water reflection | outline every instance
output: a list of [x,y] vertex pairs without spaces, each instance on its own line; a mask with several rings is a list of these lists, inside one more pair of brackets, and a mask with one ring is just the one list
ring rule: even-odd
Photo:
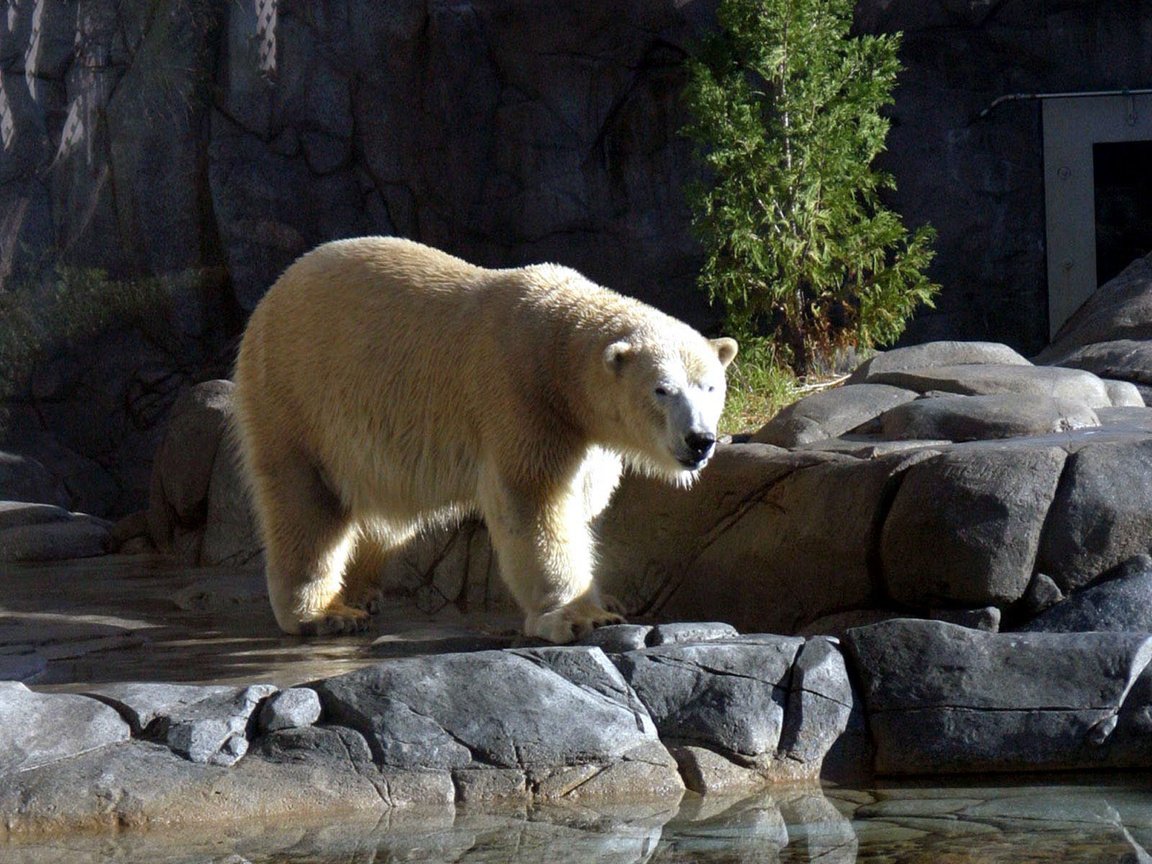
[[772,862],[955,864],[962,862],[1152,862],[1152,790],[1146,783],[1119,785],[897,787],[867,790],[811,789],[780,792],[742,799],[687,797],[676,806],[658,804],[587,808],[569,805],[538,809],[398,811],[376,819],[329,820],[323,823],[212,828],[184,835],[159,830],[47,841],[0,844],[0,860],[21,864],[56,862],[148,862],[152,864],[372,864],[379,862],[467,862],[471,864],[518,862],[637,864]]

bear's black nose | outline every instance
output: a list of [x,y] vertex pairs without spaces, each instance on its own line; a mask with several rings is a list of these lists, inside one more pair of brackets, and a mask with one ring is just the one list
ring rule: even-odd
[[685,436],[685,441],[692,454],[700,458],[706,457],[710,452],[716,442],[715,437],[707,433],[691,432]]

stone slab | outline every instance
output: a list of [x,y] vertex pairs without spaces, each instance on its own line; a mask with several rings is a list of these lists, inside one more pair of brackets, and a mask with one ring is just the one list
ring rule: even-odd
[[378,765],[399,768],[453,769],[481,767],[535,768],[586,763],[609,764],[639,746],[657,741],[652,719],[615,668],[597,647],[489,652],[402,658],[316,683],[328,721],[352,727],[366,736]]
[[651,715],[663,739],[707,747],[721,753],[748,758],[763,758],[775,754],[780,740],[792,664],[804,641],[800,638],[778,637],[762,644],[717,642],[667,645],[616,655],[612,658]]
[[880,548],[885,584],[892,599],[920,608],[956,605],[973,607],[1013,603],[1024,594],[1032,577],[1045,520],[1067,456],[1061,448],[1045,446],[1021,448],[987,446],[950,450],[915,464],[906,471],[883,527]]
[[0,531],[0,561],[28,562],[61,560],[99,556],[109,552],[111,540],[108,526],[95,520],[71,517],[65,521],[43,522],[12,527]]
[[1068,632],[1113,631],[1152,633],[1152,556],[1141,554],[1113,569],[1098,582],[1075,592],[1069,597],[1051,605],[1018,629],[1028,632]]
[[1039,568],[1053,579],[1066,592],[1085,585],[1132,556],[1152,551],[1152,438],[1141,441],[1095,443],[1080,449],[1069,457],[1067,468],[1053,500],[1051,514],[1045,526],[1039,549]]
[[860,365],[847,380],[849,384],[878,381],[878,376],[888,373],[912,369],[979,364],[1030,366],[1029,361],[1013,349],[1003,343],[971,341],[937,341],[881,352]]
[[1152,658],[1152,638],[1145,634],[1109,633],[1053,634],[1049,633],[993,634],[940,622],[902,619],[849,631],[845,643],[857,675],[876,750],[876,771],[886,774],[923,774],[965,771],[1058,770],[1105,764],[1107,755],[1100,746],[1106,742],[1131,687]]
[[129,726],[115,710],[93,699],[75,695],[35,693],[19,682],[0,681],[0,777],[8,777],[63,761],[128,740],[131,734]]
[[791,448],[831,438],[836,438],[855,429],[898,405],[916,398],[917,394],[913,391],[882,384],[855,384],[822,391],[809,395],[784,408],[750,438],[752,442]]
[[908,369],[870,375],[869,380],[909,389],[921,393],[936,391],[964,395],[1020,394],[1049,397],[1082,404],[1093,409],[1113,406],[1111,399],[1102,380],[1091,373],[1079,370],[1056,367],[1038,367],[1018,365],[988,364],[984,365],[943,366],[926,369]]
[[885,412],[879,419],[884,438],[895,440],[943,439],[953,441],[970,441],[1042,435],[1096,427],[1101,423],[1094,411],[1083,404],[1041,395],[1023,394],[994,394],[978,396],[945,396],[909,401]]

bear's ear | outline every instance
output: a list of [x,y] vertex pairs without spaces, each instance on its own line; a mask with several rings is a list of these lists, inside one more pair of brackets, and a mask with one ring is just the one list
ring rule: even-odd
[[606,347],[603,354],[603,359],[606,367],[611,371],[618,374],[634,351],[634,346],[626,341],[616,341]]
[[727,368],[738,353],[738,343],[733,339],[725,337],[723,338],[712,339],[708,341],[716,352],[717,356],[723,367]]

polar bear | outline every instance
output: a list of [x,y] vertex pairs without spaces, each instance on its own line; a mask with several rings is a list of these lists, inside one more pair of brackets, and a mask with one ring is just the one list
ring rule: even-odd
[[248,322],[235,366],[237,439],[266,550],[267,587],[277,623],[287,633],[328,633],[364,629],[371,586],[349,565],[354,555],[375,558],[429,524],[479,512],[487,524],[502,576],[525,615],[524,633],[560,643],[622,618],[602,607],[596,588],[593,520],[608,504],[625,465],[683,487],[691,483],[713,454],[725,392],[725,370],[738,351],[734,339],[710,339],[652,307],[594,284],[571,269],[547,264],[500,270],[483,269],[432,248],[399,238],[367,237],[325,243],[292,264],[261,300]]

